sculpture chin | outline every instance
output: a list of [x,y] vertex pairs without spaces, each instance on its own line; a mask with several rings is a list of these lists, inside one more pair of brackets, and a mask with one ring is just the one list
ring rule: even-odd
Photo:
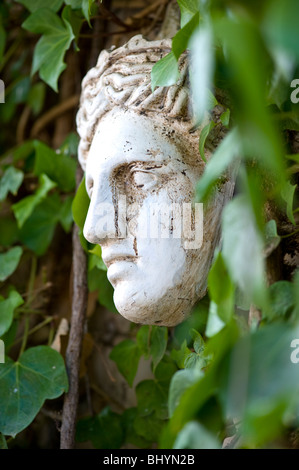
[[118,283],[114,291],[114,303],[119,313],[128,320],[135,323],[142,324],[165,326],[171,327],[176,325],[183,321],[189,314],[193,303],[191,299],[186,302],[173,297],[173,293],[169,292],[165,293],[164,297],[154,298],[150,296],[150,294],[144,291],[140,292],[135,292],[133,296],[131,287],[127,281],[123,281]]

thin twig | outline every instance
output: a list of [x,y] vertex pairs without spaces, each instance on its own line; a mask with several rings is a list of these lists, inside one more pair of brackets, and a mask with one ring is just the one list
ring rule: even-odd
[[37,137],[40,132],[43,128],[62,114],[78,106],[79,100],[79,95],[74,95],[62,102],[52,108],[38,119],[33,126],[30,136],[32,138]]
[[[69,340],[66,352],[66,365],[69,381],[69,392],[65,395],[62,415],[61,438],[61,449],[70,449],[74,448],[75,442],[75,432],[78,402],[79,398],[79,375],[80,361],[84,328],[84,324],[87,306],[87,265],[86,256],[80,242],[78,226],[74,225],[73,230],[73,287],[72,310],[71,324]],[[77,187],[78,187],[83,175],[81,168],[77,169]]]

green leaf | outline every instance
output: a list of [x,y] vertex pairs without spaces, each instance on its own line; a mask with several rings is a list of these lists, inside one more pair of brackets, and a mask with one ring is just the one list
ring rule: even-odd
[[43,80],[57,92],[58,91],[57,82],[60,75],[67,65],[63,62],[65,53],[75,36],[74,35],[71,26],[68,21],[57,16],[54,12],[47,8],[43,8],[36,11],[29,16],[22,26],[31,32],[44,35],[39,40],[35,48],[32,67],[32,75],[39,70],[41,79]]
[[23,251],[21,247],[17,246],[12,248],[5,253],[1,253],[0,256],[0,281],[4,281],[5,280],[14,272],[18,265]]
[[162,386],[161,383],[157,382],[153,380],[145,380],[138,383],[136,387],[136,394],[138,405],[138,414],[142,417],[150,415],[154,412],[156,417],[159,419],[165,419],[168,417],[167,400],[167,395],[168,387]]
[[177,2],[180,8],[181,16],[181,28],[183,28],[199,10],[199,4],[198,0],[177,0]]
[[197,201],[204,201],[209,194],[213,186],[225,171],[237,158],[241,156],[241,145],[237,130],[235,129],[225,137],[217,148],[209,161],[206,165],[204,172],[197,185],[196,192]]
[[198,27],[199,23],[199,14],[198,12],[194,14],[194,15],[184,26],[183,28],[179,30],[177,34],[174,37],[172,41],[172,50],[177,60],[178,58],[179,60],[180,55],[187,49],[190,38],[197,27]]
[[46,174],[42,174],[39,179],[40,186],[35,194],[28,196],[24,198],[20,201],[12,206],[13,211],[17,220],[18,226],[20,229],[33,212],[36,207],[46,196],[49,191],[56,186],[56,183],[49,179]]
[[118,313],[113,300],[113,295],[114,291],[112,286],[108,280],[106,270],[100,269],[94,267],[88,271],[88,288],[90,292],[99,290],[98,301],[99,303],[107,308],[110,312]]
[[201,122],[203,119],[205,114],[208,109],[209,99],[209,95],[212,85],[212,81],[214,70],[214,56],[212,47],[213,37],[211,28],[207,25],[201,25],[193,34],[189,42],[189,46],[191,53],[191,61],[190,76],[191,90],[193,101],[193,109],[197,122]]
[[210,303],[209,310],[209,314],[205,333],[208,338],[214,336],[220,332],[225,326],[225,322],[222,320],[218,314],[218,306],[215,302],[211,301]]
[[265,19],[263,27],[269,41],[272,49],[276,49],[281,50],[285,53],[286,52],[292,57],[299,59],[298,44],[296,40],[297,28],[297,19],[299,15],[299,6],[297,0],[286,0],[282,3],[278,0],[270,2]]
[[75,179],[75,175],[77,164],[75,160],[66,154],[56,151],[56,152],[40,141],[35,141],[36,156],[34,169],[34,173],[37,175],[45,174],[60,187],[63,191],[68,192],[72,191],[75,187],[76,182]]
[[39,82],[39,83],[34,84],[31,88],[28,95],[27,102],[28,104],[31,108],[33,112],[34,116],[37,116],[41,111],[43,107],[45,98],[46,90],[45,84],[43,82]]
[[169,390],[168,406],[169,412],[169,416],[171,417],[179,403],[181,398],[185,391],[197,381],[204,374],[197,368],[191,368],[183,370],[177,371],[172,378]]
[[176,363],[179,368],[182,369],[185,367],[185,360],[187,356],[191,353],[191,350],[187,347],[187,343],[185,338],[181,346],[180,350],[173,349],[171,352],[171,356]]
[[221,449],[221,445],[217,438],[203,426],[199,422],[195,421],[189,421],[178,434],[173,447],[175,449]]
[[1,228],[0,233],[0,244],[4,247],[8,247],[14,245],[18,240],[18,229],[16,220],[9,215],[8,217],[0,217],[0,224]]
[[96,0],[83,0],[82,3],[82,10],[83,14],[87,21],[90,27],[91,27],[90,20],[90,14],[91,6],[94,2]]
[[75,222],[80,229],[83,230],[84,225],[88,210],[90,202],[90,200],[86,191],[85,180],[85,178],[83,178],[79,186],[74,199],[73,202],[72,207],[73,217]]
[[200,133],[199,146],[199,150],[201,157],[202,158],[205,163],[206,161],[206,160],[204,152],[205,143],[208,136],[210,132],[215,126],[216,125],[214,121],[211,121],[210,123],[203,127],[203,128]]
[[224,209],[222,220],[223,248],[222,252],[224,260],[231,278],[250,299],[250,296],[257,305],[265,305],[266,299],[264,264],[262,251],[263,245],[261,236],[256,226],[254,215],[252,210],[245,195],[239,195],[229,202]]
[[297,225],[296,224],[293,213],[293,203],[296,186],[297,185],[292,185],[289,181],[287,182],[286,182],[281,192],[282,197],[284,201],[285,201],[287,205],[286,211],[289,219],[293,225]]
[[151,73],[151,83],[152,91],[154,91],[157,86],[170,86],[176,83],[179,77],[179,72],[178,67],[177,60],[173,52],[171,52],[157,62],[153,67]]
[[281,240],[281,238],[277,233],[277,227],[276,222],[273,218],[267,222],[267,223],[265,227],[265,248],[266,254],[270,254],[279,244]]
[[178,369],[174,359],[168,355],[164,355],[164,356],[157,366],[154,372],[155,377],[159,384],[164,387],[169,386],[171,378]]
[[153,369],[155,370],[158,364],[161,360],[165,353],[167,345],[168,337],[168,332],[167,327],[152,326],[150,334],[150,353],[152,357],[153,361]]
[[[228,16],[224,16],[214,22],[214,30],[221,40],[230,76],[231,77],[229,87],[234,90],[233,94],[235,118],[238,122],[243,145],[243,151],[245,156],[251,159],[256,158],[265,168],[269,169],[282,184],[284,180],[284,172],[283,149],[280,134],[274,126],[269,111],[266,106],[265,89],[268,79],[268,71],[266,67],[268,56],[261,36],[258,30],[258,25],[239,16],[238,21]],[[252,74],[252,70],[258,70],[258,73]]]
[[67,377],[64,363],[62,358],[58,352],[46,346],[39,346],[26,350],[16,363],[8,357],[5,363],[0,366],[0,384],[1,390],[6,399],[0,401],[0,432],[6,435],[14,436],[28,426],[36,416],[46,399],[53,399],[59,397],[68,387]]
[[88,269],[91,270],[95,267],[96,267],[101,270],[106,271],[107,271],[107,268],[102,259],[102,251],[100,245],[96,245],[93,249],[89,250],[90,255],[89,258],[89,264]]
[[222,321],[226,324],[230,321],[234,312],[234,285],[231,280],[227,269],[222,256],[221,252],[219,252],[210,270],[208,278],[208,283],[209,295],[211,299],[217,306],[217,314]]
[[65,0],[65,4],[68,5],[70,5],[73,10],[80,9],[81,9],[83,14],[89,25],[91,28],[90,21],[90,11],[91,7],[95,0]]
[[59,221],[61,224],[63,228],[67,233],[70,231],[73,222],[72,209],[73,196],[68,196],[64,201],[62,205],[61,206],[59,216]]
[[144,438],[137,433],[134,425],[135,421],[138,416],[138,412],[136,407],[132,408],[126,409],[122,415],[122,424],[125,434],[125,443],[133,444],[135,446],[144,449],[150,447],[150,443]]
[[31,215],[26,221],[20,230],[19,235],[21,241],[38,255],[44,254],[52,240],[56,224],[60,221],[62,208],[61,201],[57,193],[55,193],[42,201],[35,209]]
[[267,318],[275,319],[281,317],[286,316],[291,312],[294,307],[295,302],[293,288],[293,284],[287,281],[279,281],[272,284],[269,289],[270,301],[270,305],[269,312]]
[[0,450],[7,449],[8,449],[6,440],[2,433],[0,433]]
[[220,117],[220,120],[224,126],[228,128],[229,127],[230,117],[230,109],[228,109],[222,113]]
[[32,13],[38,10],[46,8],[50,8],[52,11],[57,12],[63,4],[63,0],[53,0],[50,2],[47,0],[16,0],[17,2],[22,4]]
[[166,421],[158,419],[154,412],[147,416],[142,416],[138,415],[135,419],[134,424],[134,429],[138,435],[150,442],[158,442],[163,427]]
[[115,361],[119,371],[125,378],[130,386],[132,388],[133,383],[137,370],[141,353],[137,345],[134,341],[130,340],[124,340],[114,347],[110,354],[110,358]]
[[194,329],[191,330],[191,335],[194,342],[193,343],[193,347],[196,353],[200,354],[203,350],[204,352],[205,345],[204,341],[200,333],[198,332]]
[[76,441],[79,442],[91,441],[93,445],[96,449],[117,449],[121,447],[124,438],[123,431],[121,424],[121,416],[111,411],[109,407],[105,407],[100,413],[93,417],[85,418],[78,421],[76,431]]
[[299,153],[294,154],[286,155],[286,158],[290,160],[292,160],[298,163],[299,163]]
[[224,388],[225,392],[221,397],[227,417],[232,416],[239,416],[241,426],[240,430],[243,442],[248,446],[258,446],[269,441],[279,433],[283,425],[285,413],[291,403],[299,405],[298,393],[299,383],[298,364],[292,362],[291,357],[292,350],[291,343],[294,338],[299,338],[299,327],[292,328],[285,323],[277,322],[260,329],[256,332],[241,339],[234,347],[230,355]]
[[0,201],[2,201],[6,198],[8,193],[10,192],[15,195],[17,194],[18,190],[22,183],[24,177],[24,173],[20,170],[17,169],[12,166],[10,166],[4,173],[0,181]]
[[0,338],[8,331],[12,323],[13,319],[14,310],[19,306],[23,304],[23,300],[19,293],[15,290],[11,290],[7,299],[0,299]]
[[150,355],[150,328],[148,325],[144,325],[142,326],[141,326],[137,333],[136,338],[137,344],[141,352],[145,359],[149,359]]
[[60,147],[61,152],[65,155],[73,156],[76,157],[79,143],[79,139],[78,135],[74,132],[70,132]]

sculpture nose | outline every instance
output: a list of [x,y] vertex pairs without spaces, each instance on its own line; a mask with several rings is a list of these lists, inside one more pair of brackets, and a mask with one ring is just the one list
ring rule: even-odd
[[95,182],[92,193],[89,207],[83,230],[84,237],[90,242],[94,244],[102,244],[107,238],[116,238],[115,215],[115,210],[113,202],[113,196],[106,177],[106,181]]

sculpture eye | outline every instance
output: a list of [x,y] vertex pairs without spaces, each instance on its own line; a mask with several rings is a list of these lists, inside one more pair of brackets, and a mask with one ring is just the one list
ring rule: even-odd
[[149,189],[156,184],[157,180],[157,176],[155,175],[151,172],[139,170],[134,170],[136,171],[132,171],[132,175],[133,183],[137,188],[141,188],[145,190]]

